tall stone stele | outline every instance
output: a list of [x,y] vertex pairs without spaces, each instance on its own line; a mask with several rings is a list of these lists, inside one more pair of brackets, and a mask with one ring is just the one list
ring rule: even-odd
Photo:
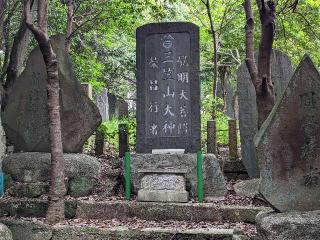
[[320,99],[320,74],[307,54],[301,62],[294,74],[281,98],[278,99],[271,113],[262,126],[255,139],[255,143],[257,147],[257,155],[260,161],[261,171],[261,178],[260,191],[268,202],[278,210],[282,212],[289,211],[310,211],[320,209]]
[[175,23],[154,23],[145,25],[137,29],[137,137],[137,153],[149,153],[154,149],[184,149],[188,152],[197,152],[200,148],[200,103],[199,60],[199,27],[191,23],[173,22]]
[[[259,165],[254,146],[254,137],[258,130],[258,116],[256,104],[256,96],[255,89],[252,82],[245,62],[237,69],[237,90],[239,109],[239,123],[241,143],[241,150],[242,160],[250,178],[258,178],[260,175]],[[271,77],[274,84],[275,95],[277,99],[281,96],[289,81],[293,73],[293,69],[292,64],[288,56],[282,52],[277,50],[273,50],[271,60]],[[257,59],[257,52],[255,56]]]
[[[8,103],[2,115],[3,125],[7,136],[16,149],[28,152],[50,152],[49,129],[49,123],[47,105],[47,93],[46,89],[47,79],[46,67],[39,46],[31,52],[26,64],[26,68],[14,84],[12,92],[8,99]],[[101,121],[101,117],[99,111],[95,105],[85,93],[75,76],[71,59],[69,55],[65,50],[65,37],[62,35],[56,35],[50,39],[54,51],[57,55],[60,89],[60,106],[63,148],[64,152],[81,152],[83,144],[89,138],[99,125]]]

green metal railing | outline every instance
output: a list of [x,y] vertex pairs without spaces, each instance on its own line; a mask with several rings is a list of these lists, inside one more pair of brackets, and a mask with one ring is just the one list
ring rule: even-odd
[[197,194],[198,202],[201,203],[203,202],[203,174],[202,170],[203,160],[202,152],[200,151],[198,151],[197,154]]

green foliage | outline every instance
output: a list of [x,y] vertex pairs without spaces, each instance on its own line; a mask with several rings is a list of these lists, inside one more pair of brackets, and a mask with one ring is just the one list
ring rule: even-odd
[[111,151],[117,151],[119,147],[119,139],[118,128],[119,124],[127,124],[128,126],[129,141],[130,149],[132,152],[135,148],[136,142],[136,124],[135,119],[131,117],[132,118],[115,119],[109,120],[111,121],[106,121],[101,124],[98,130],[103,132],[107,148],[107,150]]

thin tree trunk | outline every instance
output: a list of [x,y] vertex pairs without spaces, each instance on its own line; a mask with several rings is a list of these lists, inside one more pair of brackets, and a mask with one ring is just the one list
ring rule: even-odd
[[48,0],[42,0],[38,2],[38,27],[33,24],[30,8],[30,0],[24,0],[24,10],[26,18],[26,24],[33,34],[38,43],[45,62],[47,73],[47,83],[48,105],[50,137],[51,149],[51,177],[49,197],[49,207],[47,213],[47,221],[52,224],[56,223],[64,219],[64,196],[66,193],[64,178],[64,164],[62,143],[59,98],[58,62],[55,54],[52,48],[47,32],[47,14]]
[[[210,25],[210,32],[212,36],[213,46],[214,53],[213,56],[214,71],[213,86],[213,95],[214,103],[217,97],[217,93],[218,75],[218,56],[217,51],[218,49],[216,32],[214,28],[213,20],[211,12],[210,0],[206,0],[206,2],[202,1],[205,5],[207,10],[207,14],[209,19]],[[216,115],[215,106],[214,104],[212,111],[212,118],[215,119]]]
[[256,65],[254,57],[254,20],[250,0],[244,0],[244,7],[246,15],[246,64],[252,81],[256,91],[256,100],[258,112],[258,128],[260,128],[262,124],[266,119],[274,106],[275,98],[273,89],[273,85],[271,77],[271,58],[274,35],[275,17],[275,9],[273,1],[264,2],[264,0],[256,0],[259,10],[261,25],[261,35],[259,47],[258,62],[258,66]]
[[[16,34],[15,35],[13,43],[11,50],[10,58],[6,74],[7,74],[5,85],[6,94],[6,98],[10,95],[12,88],[13,85],[16,80],[20,74],[22,67],[23,69],[23,64],[27,56],[27,49],[29,45],[31,39],[31,35],[29,30],[26,24],[24,14],[23,14],[19,28]],[[32,13],[36,8],[37,4],[37,0],[32,0],[31,3]],[[4,101],[5,105],[6,101]]]
[[67,21],[66,38],[66,51],[69,52],[70,52],[71,45],[71,41],[73,29],[74,13],[74,4],[73,0],[68,0],[67,3]]

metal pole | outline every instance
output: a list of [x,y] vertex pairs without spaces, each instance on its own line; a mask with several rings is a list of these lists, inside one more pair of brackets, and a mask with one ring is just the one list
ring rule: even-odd
[[130,167],[131,161],[131,157],[129,152],[125,152],[124,160],[125,164],[125,198],[126,200],[130,200],[131,194],[131,165]]
[[197,154],[197,188],[198,202],[202,203],[203,201],[203,178],[202,171],[203,157],[201,151],[198,151]]
[[2,172],[0,172],[0,196],[1,198],[4,194],[4,173]]

